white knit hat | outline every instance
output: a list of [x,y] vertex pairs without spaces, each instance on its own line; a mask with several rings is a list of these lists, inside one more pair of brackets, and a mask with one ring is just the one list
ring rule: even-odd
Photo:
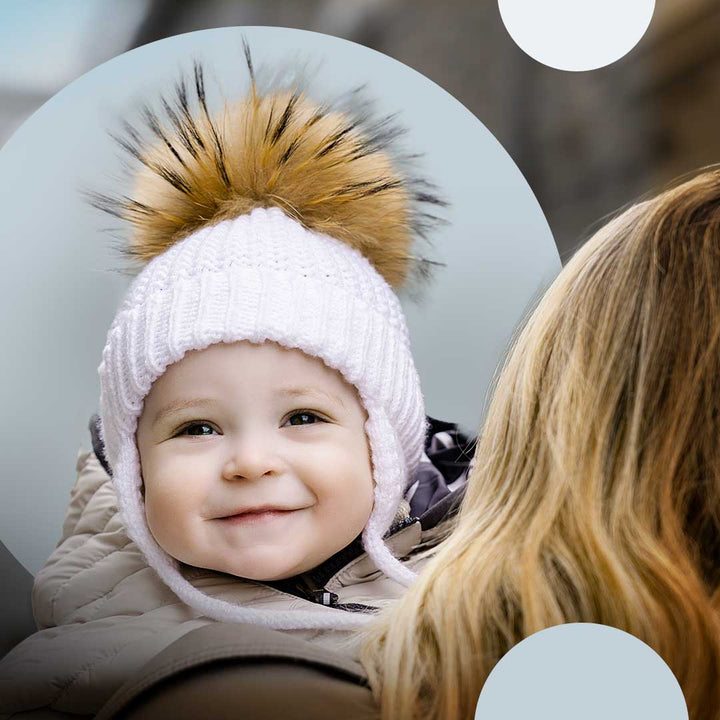
[[[200,118],[193,120],[183,83],[178,86],[175,110],[165,102],[168,123],[175,131],[175,140],[152,113],[146,111],[148,126],[163,143],[144,149],[135,129],[123,143],[149,170],[138,186],[138,199],[94,197],[97,205],[135,223],[133,254],[149,261],[133,282],[109,332],[99,371],[101,386],[101,432],[127,531],[149,562],[179,598],[208,617],[226,621],[254,622],[276,628],[348,627],[365,623],[368,615],[327,608],[327,612],[255,610],[210,597],[185,580],[177,563],[155,542],[146,522],[136,430],[145,398],[155,380],[188,352],[219,343],[271,341],[321,359],[355,387],[368,416],[365,427],[372,458],[375,504],[363,533],[363,546],[381,571],[408,586],[415,575],[398,561],[383,542],[422,454],[426,427],[424,407],[403,313],[396,293],[359,247],[388,275],[406,275],[410,257],[405,248],[413,228],[409,180],[389,175],[389,158],[376,130],[387,124],[375,124],[375,135],[359,119],[309,105],[300,94],[259,96],[253,79],[251,98],[225,115],[224,124],[213,123],[207,110],[201,69],[196,65],[195,82]],[[388,227],[367,231],[368,213],[370,222],[384,214]],[[436,201],[426,190],[414,200]],[[252,180],[266,190],[248,187],[248,166]],[[268,196],[281,199],[279,207],[269,207]],[[288,216],[283,203],[292,208],[298,220]],[[311,185],[309,200],[301,193]],[[317,230],[334,229],[333,236]]]

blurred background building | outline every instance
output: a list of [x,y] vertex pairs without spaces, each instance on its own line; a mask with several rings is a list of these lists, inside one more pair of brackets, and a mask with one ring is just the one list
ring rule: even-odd
[[0,144],[51,95],[89,69],[129,49],[173,35],[213,27],[255,25],[295,27],[338,36],[370,47],[409,65],[442,86],[474,113],[503,144],[531,185],[547,217],[564,262],[601,217],[647,191],[662,186],[676,176],[720,159],[720,4],[715,0],[659,0],[648,32],[632,52],[613,65],[593,72],[571,73],[544,67],[521,52],[504,29],[496,0],[282,0],[72,0],[2,0],[0,16]]

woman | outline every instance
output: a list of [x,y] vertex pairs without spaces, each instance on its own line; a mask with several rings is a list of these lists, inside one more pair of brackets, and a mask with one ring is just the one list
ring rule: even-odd
[[564,268],[516,340],[499,377],[478,447],[465,499],[449,539],[428,552],[433,556],[408,594],[382,615],[370,630],[363,657],[384,720],[472,718],[482,685],[498,660],[519,641],[540,629],[566,622],[596,622],[618,627],[649,643],[672,668],[684,692],[692,720],[715,719],[720,715],[720,267],[720,170],[711,170],[630,209],[601,229]]

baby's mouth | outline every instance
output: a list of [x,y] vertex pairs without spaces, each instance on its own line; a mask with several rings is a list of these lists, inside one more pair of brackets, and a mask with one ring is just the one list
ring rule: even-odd
[[254,524],[268,522],[286,517],[298,511],[293,509],[280,509],[273,508],[269,509],[261,509],[246,511],[218,518],[217,519],[226,524]]

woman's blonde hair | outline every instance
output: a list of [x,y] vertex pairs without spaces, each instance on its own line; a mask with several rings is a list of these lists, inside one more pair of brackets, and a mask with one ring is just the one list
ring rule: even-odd
[[520,640],[541,629],[565,622],[599,622],[628,631],[654,648],[673,670],[686,696],[691,720],[716,720],[720,715],[720,263],[720,170],[708,171],[624,212],[594,235],[560,273],[516,339],[499,376],[478,445],[465,498],[452,533],[436,550],[405,598],[382,614],[370,629],[361,655],[385,720],[459,720],[473,717],[480,690],[497,661]]

